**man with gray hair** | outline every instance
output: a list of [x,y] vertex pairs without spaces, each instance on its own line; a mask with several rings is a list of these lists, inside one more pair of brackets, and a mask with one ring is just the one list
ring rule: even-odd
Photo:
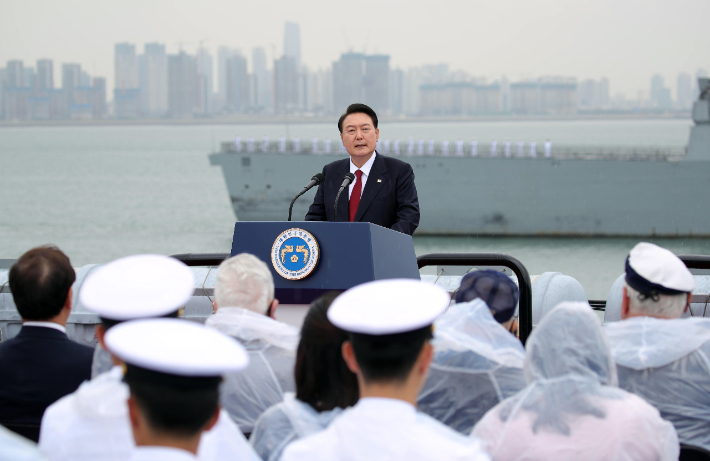
[[216,314],[207,319],[206,326],[216,329],[235,338],[245,347],[249,355],[249,364],[245,370],[227,376],[221,388],[221,399],[224,407],[245,434],[251,433],[254,423],[260,414],[272,405],[282,401],[284,392],[295,391],[294,374],[295,353],[298,345],[299,333],[296,328],[275,320],[275,311],[279,301],[274,298],[274,281],[267,265],[252,254],[241,253],[224,261],[218,268],[213,305]]
[[620,322],[606,323],[605,329],[618,370],[619,386],[642,397],[657,408],[663,418],[674,424],[680,443],[710,450],[710,349],[710,319],[681,317],[688,310],[695,284],[694,277],[679,258],[670,251],[649,243],[639,243],[631,251],[626,261],[626,271]]

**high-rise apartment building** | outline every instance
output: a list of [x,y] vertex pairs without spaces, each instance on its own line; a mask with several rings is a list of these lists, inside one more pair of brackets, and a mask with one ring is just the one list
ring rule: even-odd
[[392,115],[399,115],[404,113],[403,107],[404,85],[404,72],[400,69],[395,69],[390,72],[390,89],[389,93],[390,97],[390,107]]
[[119,43],[115,45],[114,67],[115,75],[114,103],[116,116],[120,118],[135,118],[141,115],[140,79],[139,64],[134,45],[127,43]]
[[140,56],[139,60],[140,72],[140,82],[141,112],[144,116],[157,117],[162,117],[166,115],[168,108],[168,69],[166,49],[164,44],[156,43],[146,43],[144,47],[144,54]]
[[292,112],[298,109],[299,99],[299,87],[298,89],[299,78],[296,63],[293,57],[284,55],[274,63],[274,104],[276,113]]
[[246,58],[240,54],[235,54],[226,61],[226,94],[225,107],[229,113],[242,113],[247,111],[251,107],[250,82],[250,78],[248,72]]
[[35,92],[41,92],[54,89],[53,70],[53,61],[49,59],[41,59],[37,61],[37,67],[35,85]]
[[196,60],[198,75],[198,90],[197,113],[202,116],[207,116],[213,113],[212,95],[213,93],[213,58],[206,48],[201,48],[197,51]]
[[106,107],[106,97],[107,93],[106,88],[106,79],[102,77],[95,77],[92,82],[93,92],[93,99],[92,103],[93,115],[92,113],[94,119],[100,119],[105,118],[107,112]]
[[670,89],[665,86],[664,78],[659,74],[655,74],[651,79],[651,100],[654,106],[655,107],[661,109],[670,109],[672,106],[672,102]]
[[692,87],[691,77],[689,73],[680,73],[677,78],[677,95],[676,93],[677,106],[679,109],[686,110],[690,109],[692,106],[694,101]]
[[365,89],[364,85],[365,69],[365,55],[358,53],[346,53],[341,55],[340,60],[333,64],[333,71],[334,109],[336,113],[342,113],[350,104],[357,103],[364,103],[365,99]]
[[183,50],[179,54],[168,56],[168,106],[170,118],[191,118],[195,113],[198,106],[199,91],[198,86],[198,73],[197,62],[194,56],[187,55]]
[[252,69],[254,86],[253,97],[253,106],[257,112],[269,113],[273,112],[273,103],[271,73],[268,69],[267,64],[267,58],[266,53],[263,47],[258,47],[253,49],[252,54]]
[[389,80],[390,76],[389,55],[371,55],[365,57],[365,72],[363,80],[364,92],[364,103],[371,107],[376,113],[385,115],[390,113],[390,100],[389,96],[390,86]]
[[288,57],[293,58],[297,70],[300,72],[301,68],[301,51],[300,28],[299,23],[287,22],[286,21],[285,26],[283,54]]
[[241,54],[240,50],[224,46],[219,46],[217,53],[217,68],[218,76],[217,103],[220,111],[225,107],[227,95],[227,60],[236,55]]

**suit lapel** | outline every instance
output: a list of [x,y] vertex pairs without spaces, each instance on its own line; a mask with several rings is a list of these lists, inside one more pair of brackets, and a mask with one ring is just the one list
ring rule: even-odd
[[[337,215],[333,221],[340,222],[348,222],[348,207],[349,203],[348,194],[348,188],[345,188],[342,193],[338,205]],[[334,192],[336,196],[345,175],[349,170],[350,158],[344,160],[336,171],[336,176]]]
[[380,154],[376,154],[375,158],[362,195],[354,221],[359,222],[364,214],[367,210],[387,179],[386,178],[387,169],[383,158]]

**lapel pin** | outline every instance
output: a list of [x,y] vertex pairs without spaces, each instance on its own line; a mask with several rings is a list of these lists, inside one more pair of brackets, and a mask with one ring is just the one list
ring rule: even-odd
[[377,182],[380,183],[383,181],[380,179],[378,179]]

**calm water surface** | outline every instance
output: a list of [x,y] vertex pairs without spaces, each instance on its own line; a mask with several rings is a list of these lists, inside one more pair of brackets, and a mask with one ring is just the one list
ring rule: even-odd
[[[68,253],[75,266],[106,262],[117,257],[142,252],[169,254],[192,252],[227,252],[230,248],[234,217],[220,168],[209,166],[207,154],[235,136],[298,136],[302,139],[337,137],[335,124],[291,125],[74,127],[0,128],[0,258],[15,258],[34,245],[54,243]],[[383,137],[453,139],[544,141],[548,137],[553,143],[568,144],[641,146],[685,146],[691,121],[678,120],[624,121],[547,121],[427,123],[397,123],[379,126]],[[614,279],[622,273],[625,255],[638,240],[624,239],[415,237],[416,254],[443,251],[504,252],[519,258],[533,275],[548,271],[558,271],[575,277],[583,284],[590,298],[604,298]],[[710,254],[710,240],[656,240],[676,253]]]

